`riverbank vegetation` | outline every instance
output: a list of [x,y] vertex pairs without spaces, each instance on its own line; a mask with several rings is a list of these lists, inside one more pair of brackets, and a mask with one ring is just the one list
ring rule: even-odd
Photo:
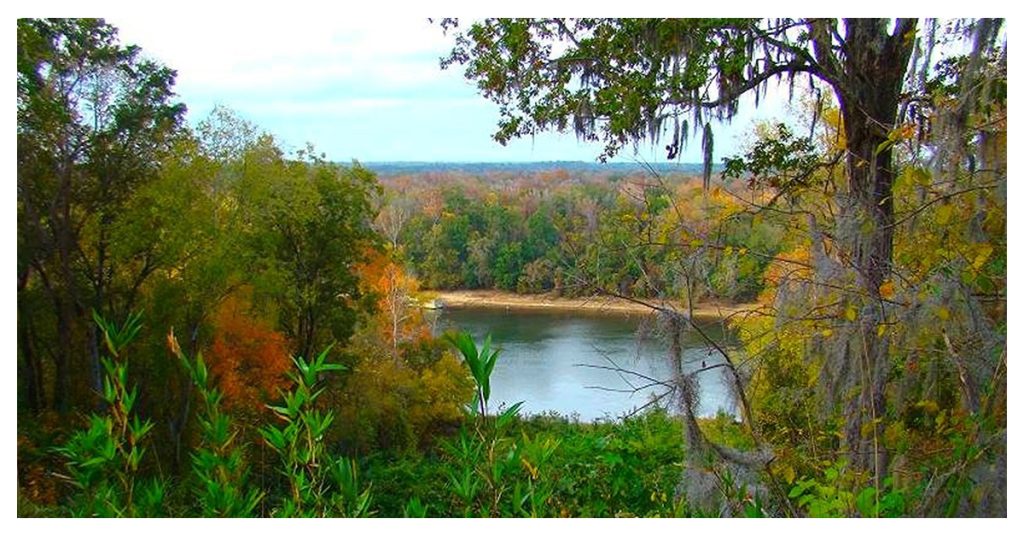
[[695,302],[710,297],[740,302],[753,300],[763,288],[763,274],[771,258],[787,246],[784,228],[772,219],[758,218],[742,210],[742,202],[720,189],[706,195],[699,177],[691,175],[652,176],[648,173],[571,176],[564,172],[543,172],[527,177],[399,176],[382,181],[390,200],[378,217],[396,249],[402,251],[410,269],[425,287],[435,289],[494,289],[527,294],[546,293],[569,297],[589,297],[602,292],[640,298],[653,298],[666,295]]
[[[485,20],[460,29],[452,20],[439,25],[456,36],[446,67],[459,65],[502,110],[497,140],[573,126],[583,138],[606,142],[605,157],[632,143],[668,135],[670,155],[699,135],[708,157],[703,174],[545,172],[501,176],[427,172],[379,178],[360,163],[337,164],[311,146],[288,152],[273,136],[224,107],[192,127],[174,93],[175,72],[119,41],[116,30],[99,19],[22,20],[18,21],[17,428],[18,513],[22,516],[1005,516],[1007,449],[1006,41],[1001,21],[753,20]],[[422,289],[489,289],[570,297],[615,296],[655,313],[675,375],[658,380],[672,391],[671,406],[617,421],[589,423],[488,405],[490,377],[502,342],[435,336],[412,298]],[[708,114],[730,117],[740,97],[780,75],[811,82],[789,121],[759,126],[745,151],[712,167],[713,133]],[[739,415],[700,420],[695,413],[702,372],[684,370],[680,338],[688,330],[702,336],[729,376]],[[701,332],[692,311],[704,300],[757,303],[724,319],[742,344],[727,348]]]

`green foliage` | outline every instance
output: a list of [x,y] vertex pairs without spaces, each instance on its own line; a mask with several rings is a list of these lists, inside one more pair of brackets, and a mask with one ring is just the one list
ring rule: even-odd
[[108,354],[102,361],[106,371],[102,396],[106,407],[106,413],[95,413],[90,416],[88,428],[75,433],[66,444],[56,449],[65,459],[70,483],[76,488],[70,507],[71,515],[88,517],[155,516],[162,513],[165,484],[157,479],[139,480],[138,473],[147,448],[143,444],[154,425],[150,420],[140,420],[135,407],[138,397],[137,387],[129,388],[127,358],[122,353],[141,328],[141,315],[137,313],[129,315],[125,322],[119,326],[104,319],[94,312],[94,320],[102,331]]
[[[703,138],[705,181],[633,175],[592,178],[542,173],[512,181],[480,177],[398,192],[417,207],[393,237],[397,251],[428,285],[590,295],[596,289],[640,298],[760,300],[763,309],[738,322],[755,433],[774,454],[763,475],[769,494],[726,470],[714,473],[733,514],[755,516],[779,512],[815,516],[993,515],[1006,512],[1006,197],[1006,47],[998,45],[1002,20],[957,21],[942,35],[916,32],[916,21],[798,19],[790,20],[491,19],[477,22],[460,35],[445,65],[459,64],[501,108],[498,141],[571,126],[587,139],[605,142],[604,158],[640,139],[669,135],[670,159],[698,132]],[[19,515],[130,516],[370,515],[601,516],[701,514],[673,495],[682,475],[679,421],[659,412],[613,424],[519,417],[518,405],[491,416],[487,406],[497,351],[462,334],[450,336],[466,367],[431,338],[394,344],[394,354],[349,340],[365,314],[373,314],[354,269],[380,241],[371,228],[380,191],[373,174],[357,164],[340,166],[307,148],[289,156],[272,137],[221,107],[193,132],[184,126],[184,106],[173,101],[174,71],[117,42],[117,30],[98,19],[21,19],[17,27],[18,189],[18,407],[21,423],[45,423],[19,438]],[[229,415],[221,407],[226,380],[209,372],[199,350],[214,340],[213,310],[237,292],[252,293],[250,314],[286,333],[302,356],[336,342],[352,372],[328,382],[327,350],[309,362],[300,357],[279,405]],[[733,115],[740,95],[778,76],[807,74],[839,93],[839,109],[816,105],[806,136],[783,124],[764,129],[744,156],[726,160],[724,182],[708,183],[714,136],[708,119]],[[119,325],[104,319],[142,308],[156,325],[185,327],[187,353],[170,344],[182,367],[165,355],[161,333],[142,329],[138,313]],[[748,452],[755,439],[725,415],[699,423],[707,440]],[[974,49],[962,56],[915,60],[921,72],[905,72],[912,45],[926,35]],[[51,406],[61,423],[96,401],[99,408],[73,433],[40,419]],[[62,497],[38,484],[56,474],[72,488]],[[277,459],[246,450],[256,431]],[[460,412],[472,392],[475,381],[474,417]],[[736,192],[734,178],[747,178],[751,192]],[[370,452],[363,465],[342,456]]]
[[663,412],[653,412],[621,422],[580,423],[554,416],[536,416],[524,420],[513,410],[504,412],[502,421],[469,424],[441,446],[440,452],[406,453],[400,456],[377,454],[367,459],[382,516],[414,516],[424,511],[431,517],[480,516],[522,517],[527,516],[562,517],[675,516],[687,514],[685,506],[674,499],[675,487],[681,477],[683,452],[679,447],[680,423]]
[[[554,292],[572,296],[591,296],[597,288],[638,298],[703,296],[736,301],[751,301],[764,289],[764,270],[788,240],[780,218],[755,217],[742,209],[736,198],[723,195],[705,196],[697,179],[673,174],[653,179],[643,174],[632,174],[622,185],[603,175],[573,177],[573,181],[547,183],[544,173],[516,178],[511,187],[495,185],[489,177],[449,178],[454,184],[432,182],[384,186],[392,192],[391,203],[414,207],[399,237],[409,268],[430,288],[491,288],[524,293]],[[421,200],[440,196],[445,200],[441,207]],[[451,238],[456,227],[461,240]]]
[[466,368],[448,349],[448,345],[435,338],[406,343],[399,347],[400,356],[389,355],[386,346],[377,341],[365,341],[357,335],[348,351],[356,356],[344,381],[333,385],[325,395],[336,410],[335,426],[329,435],[330,441],[339,443],[346,452],[362,455],[384,450],[404,452],[427,448],[459,426],[464,419],[464,408],[473,398],[474,386]]
[[232,429],[230,417],[221,411],[222,394],[214,385],[201,354],[197,354],[193,362],[182,352],[173,334],[168,336],[174,350],[199,393],[203,406],[198,418],[202,434],[202,440],[191,456],[196,500],[200,508],[198,514],[204,517],[251,517],[256,513],[265,492],[250,485],[248,470],[242,450],[233,444],[238,432]]
[[560,442],[552,437],[531,438],[525,434],[520,437],[510,436],[508,430],[516,419],[522,402],[508,408],[489,422],[484,422],[483,413],[473,425],[473,429],[464,426],[455,439],[446,443],[443,448],[451,460],[446,468],[446,474],[455,504],[459,506],[461,515],[483,517],[545,517],[551,515],[548,506],[552,491],[550,478],[547,472],[549,460]]
[[910,494],[903,490],[894,488],[894,480],[891,476],[885,480],[883,488],[879,490],[871,486],[864,487],[858,490],[847,472],[847,463],[841,459],[838,463],[826,465],[822,474],[816,478],[803,478],[797,481],[790,490],[788,496],[801,510],[811,517],[901,517],[907,515],[908,502]]
[[487,405],[490,395],[490,377],[496,364],[501,349],[491,350],[491,336],[486,338],[482,348],[478,349],[471,335],[465,332],[455,332],[445,334],[445,339],[459,350],[477,385],[476,397],[473,405],[474,409],[478,409],[480,416],[487,417]]
[[429,507],[423,504],[418,497],[411,498],[403,509],[403,517],[408,518],[423,518],[427,517],[427,512],[429,511]]
[[235,191],[243,221],[241,254],[252,272],[258,301],[269,301],[275,305],[281,330],[295,342],[299,355],[313,354],[313,348],[347,340],[354,330],[359,315],[366,310],[354,266],[365,258],[365,251],[376,246],[377,238],[370,225],[375,213],[371,201],[378,188],[373,174],[357,164],[347,168],[324,160],[308,151],[299,153],[299,161],[286,161],[269,139],[245,153]]
[[886,479],[884,488],[880,491],[873,487],[866,487],[858,493],[855,500],[857,511],[862,517],[902,517],[907,515],[908,498],[906,493],[893,487],[894,478],[890,477]]
[[742,157],[724,159],[725,167],[723,174],[725,178],[748,178],[751,187],[771,187],[780,195],[796,196],[799,190],[809,187],[816,178],[811,174],[821,167],[822,157],[810,137],[798,137],[783,123],[774,124],[770,132],[758,138],[751,149]]
[[[175,71],[144,57],[138,47],[119,44],[117,30],[101,19],[61,19],[18,19],[17,31],[18,241],[19,304],[26,305],[29,294],[40,293],[47,297],[51,312],[34,308],[24,313],[37,317],[25,334],[34,346],[51,348],[53,407],[61,412],[90,406],[92,392],[101,390],[100,333],[87,312],[92,308],[103,314],[134,309],[137,289],[167,260],[153,253],[157,246],[136,241],[127,249],[117,228],[128,225],[122,218],[133,197],[158,177],[160,164],[180,137],[185,105],[174,102]],[[23,354],[25,368],[37,374],[30,387],[34,393],[42,389],[43,352]],[[82,367],[71,362],[73,355],[89,355]]]
[[508,290],[515,290],[521,275],[523,266],[523,256],[521,244],[518,242],[513,242],[499,245],[494,267],[495,272],[495,284],[499,289]]
[[[456,34],[452,53],[441,62],[444,67],[457,64],[466,65],[466,77],[476,82],[483,95],[499,104],[501,116],[495,138],[502,143],[543,130],[563,130],[571,125],[583,138],[605,142],[602,158],[611,157],[630,141],[647,136],[656,141],[661,132],[662,108],[667,105],[686,113],[706,99],[705,86],[716,83],[724,105],[730,105],[744,76],[767,68],[752,62],[760,26],[756,20],[736,19],[485,19]],[[680,139],[689,134],[687,125],[680,129],[677,121],[673,145],[678,152]],[[615,58],[613,70],[594,58]],[[457,26],[457,21],[447,20],[441,23],[445,30]],[[695,133],[704,124],[693,125]]]
[[809,479],[800,479],[789,492],[789,498],[795,501],[796,506],[805,509],[810,517],[846,517],[853,511],[854,503],[854,494],[841,486],[841,478],[846,468],[846,463],[840,462],[834,465],[826,467],[823,480]]
[[522,423],[527,433],[556,436],[560,440],[559,448],[551,458],[549,472],[553,487],[552,496],[552,515],[580,517],[639,516],[670,517],[681,515],[683,506],[677,502],[675,489],[682,474],[683,449],[680,444],[682,434],[679,421],[662,411],[655,411],[618,423],[566,424],[556,419],[538,417]]
[[294,359],[296,369],[289,374],[295,385],[293,390],[281,393],[284,404],[270,407],[283,422],[281,426],[265,425],[260,431],[267,445],[278,454],[281,462],[280,471],[287,481],[288,494],[275,509],[275,515],[283,517],[319,517],[333,515],[357,517],[369,514],[370,489],[360,490],[354,463],[343,457],[334,457],[326,448],[324,436],[334,419],[334,411],[316,409],[315,402],[323,392],[320,376],[327,372],[344,370],[343,366],[327,362],[328,347],[309,362],[300,356]]

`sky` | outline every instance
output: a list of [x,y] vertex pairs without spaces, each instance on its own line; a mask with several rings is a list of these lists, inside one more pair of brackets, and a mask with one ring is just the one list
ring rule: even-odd
[[[105,18],[119,29],[122,43],[139,45],[145,54],[178,71],[176,91],[189,110],[188,119],[193,125],[207,116],[216,104],[226,106],[275,136],[286,148],[299,149],[309,142],[334,161],[418,161],[501,162],[566,160],[593,161],[601,154],[602,144],[578,142],[574,134],[547,133],[501,145],[492,139],[499,118],[497,105],[480,96],[472,82],[465,80],[461,66],[440,70],[438,59],[450,50],[454,38],[424,18],[393,16],[384,21],[379,15],[347,18],[330,15],[319,17],[300,11],[292,15],[275,13],[271,16],[195,17],[186,12],[151,15],[140,13]],[[782,115],[786,98],[778,98],[755,109],[749,101],[729,126],[716,129],[715,161],[740,150],[755,120]],[[646,143],[635,152],[627,147],[615,161],[665,161],[665,152]],[[682,162],[701,162],[699,137],[684,152]]]

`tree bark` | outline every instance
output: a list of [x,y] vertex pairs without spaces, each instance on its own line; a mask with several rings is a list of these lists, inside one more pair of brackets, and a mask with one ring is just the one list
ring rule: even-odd
[[893,242],[893,207],[892,192],[894,177],[892,146],[889,135],[895,125],[901,90],[912,50],[915,20],[899,20],[891,36],[887,30],[887,21],[879,19],[851,19],[845,21],[847,34],[841,87],[837,89],[847,149],[846,166],[849,200],[844,217],[852,220],[857,231],[841,238],[856,272],[856,283],[862,293],[872,298],[859,309],[859,340],[855,339],[847,356],[856,391],[846,404],[845,441],[853,467],[871,471],[878,482],[885,476],[888,456],[880,440],[885,409],[884,389],[889,371],[888,341],[877,333],[877,325],[884,320],[879,289],[891,273]]

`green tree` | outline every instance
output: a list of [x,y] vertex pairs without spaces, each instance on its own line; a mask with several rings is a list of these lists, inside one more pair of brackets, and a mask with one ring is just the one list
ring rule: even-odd
[[275,306],[282,331],[292,340],[298,355],[312,355],[314,347],[347,340],[354,328],[359,313],[365,309],[355,265],[363,260],[367,249],[377,247],[378,236],[372,229],[374,214],[372,201],[379,188],[373,173],[357,164],[347,167],[328,162],[309,149],[300,152],[298,160],[287,161],[269,137],[245,155],[245,171],[235,184],[235,195],[243,216],[245,246],[243,252],[259,294]]
[[549,207],[542,205],[527,218],[526,225],[525,255],[528,262],[545,256],[558,243],[558,231],[555,227],[550,216]]
[[515,290],[524,264],[523,259],[522,245],[520,242],[502,243],[497,249],[497,253],[494,264],[494,276],[496,286],[504,290]]

